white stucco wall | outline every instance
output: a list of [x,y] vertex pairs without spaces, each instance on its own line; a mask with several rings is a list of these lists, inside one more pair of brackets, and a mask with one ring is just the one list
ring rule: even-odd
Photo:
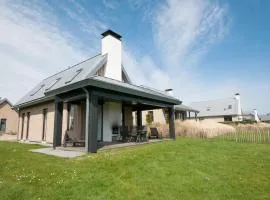
[[[155,109],[150,111],[153,111],[153,118],[154,116],[153,123],[155,123],[166,124],[166,120],[162,109]],[[148,110],[146,111],[142,111],[142,124],[145,125],[147,124],[146,119],[146,115],[148,114]]]
[[122,105],[121,103],[111,102],[105,102],[103,106],[103,141],[112,141],[112,126],[116,124],[120,126],[122,125]]
[[102,39],[102,55],[107,54],[107,63],[105,67],[105,77],[111,78],[117,80],[122,81],[122,65],[121,67],[122,59],[122,47],[121,40],[118,39],[110,35],[108,35],[103,38]]

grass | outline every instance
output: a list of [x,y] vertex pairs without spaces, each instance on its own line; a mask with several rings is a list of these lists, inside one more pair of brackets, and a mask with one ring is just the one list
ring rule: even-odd
[[270,199],[269,181],[270,177],[270,144],[259,144],[237,143],[230,141],[207,140],[179,138],[175,141],[169,141],[155,144],[141,145],[134,148],[121,149],[87,155],[76,159],[66,159],[29,152],[29,150],[40,146],[5,142],[0,142],[0,199],[28,199],[144,199],[253,199]]

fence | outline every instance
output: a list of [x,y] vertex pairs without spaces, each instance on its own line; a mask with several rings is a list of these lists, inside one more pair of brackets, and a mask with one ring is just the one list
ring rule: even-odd
[[270,130],[238,130],[235,132],[233,132],[220,135],[216,137],[216,139],[227,140],[233,141],[241,143],[270,143]]

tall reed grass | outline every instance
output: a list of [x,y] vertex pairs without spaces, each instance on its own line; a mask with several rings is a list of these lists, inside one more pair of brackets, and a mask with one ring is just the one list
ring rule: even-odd
[[[176,136],[193,137],[205,139],[212,138],[223,140],[230,140],[238,142],[262,143],[270,143],[270,124],[261,123],[255,124],[245,124],[231,125],[223,124],[210,120],[197,121],[193,120],[187,120],[183,121],[177,120],[175,122],[175,128]],[[163,137],[168,137],[169,128],[168,124],[163,124],[155,123],[149,127],[157,127],[159,134]]]

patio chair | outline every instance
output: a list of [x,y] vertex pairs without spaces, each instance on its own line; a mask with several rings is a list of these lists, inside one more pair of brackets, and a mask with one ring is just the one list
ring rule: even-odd
[[124,143],[125,142],[130,140],[130,136],[128,131],[128,127],[126,126],[121,126],[120,129],[120,133],[121,139]]
[[149,139],[155,138],[158,139],[159,138],[158,129],[156,128],[150,128],[150,132]]
[[81,139],[79,139],[75,136],[73,134],[72,135],[70,131],[66,131],[65,134],[64,138],[64,142],[63,146],[66,147],[68,143],[71,143],[73,147],[77,146],[78,143],[80,146],[85,146],[85,140]]
[[140,126],[139,128],[138,126],[138,131],[137,131],[139,136],[139,140],[142,142],[147,141],[147,127],[145,126]]
[[139,139],[138,130],[136,126],[134,126],[133,128],[132,126],[130,137],[130,142],[139,142]]

